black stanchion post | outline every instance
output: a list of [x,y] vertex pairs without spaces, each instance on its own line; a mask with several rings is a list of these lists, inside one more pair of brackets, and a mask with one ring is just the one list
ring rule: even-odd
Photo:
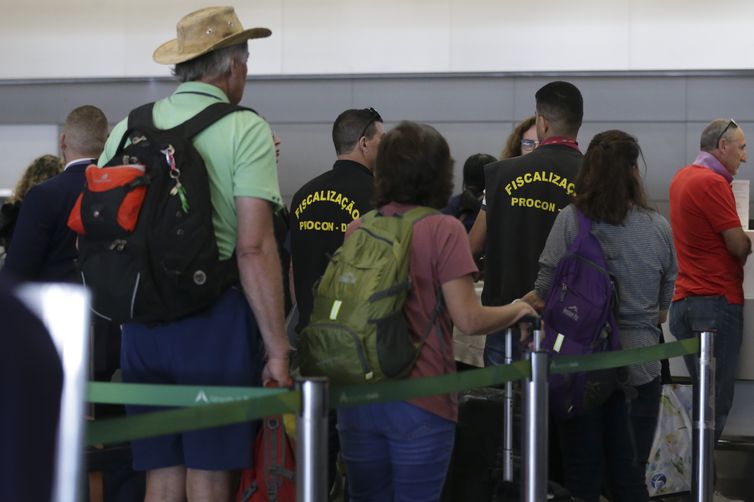
[[[503,450],[503,480],[509,482],[513,481],[513,417],[514,407],[513,384],[512,380],[505,383],[504,410]],[[513,361],[513,331],[511,327],[506,330],[505,349],[505,364],[510,365]]]
[[693,470],[692,489],[694,502],[711,502],[713,498],[714,483],[713,478],[713,457],[715,438],[715,376],[714,333],[710,331],[701,331],[700,336],[700,349],[697,370],[698,377],[694,391]]
[[298,502],[319,502],[326,501],[328,496],[328,417],[329,383],[326,378],[309,378],[296,383],[301,392],[302,404],[298,417],[297,434],[296,490]]
[[524,455],[522,483],[525,502],[539,502],[547,500],[547,491],[548,467],[547,456],[548,434],[548,379],[549,357],[548,352],[540,350],[541,319],[537,318],[534,323],[534,338],[535,350],[530,354],[531,368],[531,379],[523,384],[524,394],[524,411],[526,423],[523,443]]

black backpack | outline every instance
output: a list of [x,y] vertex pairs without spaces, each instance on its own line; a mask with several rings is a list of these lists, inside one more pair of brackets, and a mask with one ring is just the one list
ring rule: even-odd
[[162,130],[155,128],[152,119],[152,103],[138,108],[129,113],[127,128],[113,157],[102,169],[91,165],[86,172],[87,182],[69,218],[69,226],[79,234],[79,268],[84,284],[92,290],[92,309],[95,314],[118,323],[133,321],[148,323],[169,322],[209,306],[231,285],[239,280],[235,256],[219,261],[213,222],[208,177],[204,161],[193,145],[192,139],[204,129],[229,113],[248,109],[226,103],[215,103],[189,120],[171,129]]

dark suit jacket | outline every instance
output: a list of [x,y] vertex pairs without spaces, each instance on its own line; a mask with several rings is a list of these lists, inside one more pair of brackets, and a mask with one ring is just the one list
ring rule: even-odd
[[85,182],[84,171],[94,160],[86,159],[69,166],[64,172],[32,188],[24,197],[11,245],[8,251],[4,269],[21,280],[46,281],[81,282],[75,264],[77,253],[75,242],[76,236],[67,226],[67,219]]

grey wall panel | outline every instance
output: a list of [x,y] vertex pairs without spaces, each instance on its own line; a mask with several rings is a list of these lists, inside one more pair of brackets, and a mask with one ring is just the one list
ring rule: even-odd
[[279,179],[283,198],[288,204],[293,194],[311,178],[331,168],[336,157],[331,137],[331,124],[278,124],[272,123],[273,127],[282,140],[279,167]]
[[425,122],[476,122],[512,120],[513,112],[512,102],[513,96],[513,85],[510,80],[502,79],[472,78],[414,78],[404,79],[385,79],[355,80],[354,85],[354,102],[360,106],[372,105],[389,121],[411,120]]
[[679,168],[686,164],[685,145],[686,134],[683,124],[675,123],[637,123],[627,130],[636,136],[641,146],[646,164],[645,181],[649,198],[657,201],[662,200],[668,200],[668,192],[670,181]]
[[690,121],[685,124],[686,134],[686,140],[685,153],[686,155],[685,164],[692,162],[699,152],[701,134],[708,122]]
[[44,154],[58,155],[59,129],[58,124],[20,124],[6,125],[0,124],[0,151],[2,155],[0,162],[0,189],[12,189],[34,158]]
[[584,99],[584,121],[684,121],[686,116],[685,103],[685,79],[674,77],[633,77],[629,76],[617,77],[553,77],[548,78],[536,77],[517,79],[515,94],[515,118],[521,119],[534,113],[535,106],[535,92],[549,82],[556,80],[567,80],[579,88]]
[[754,121],[754,79],[750,77],[692,77],[688,79],[686,107],[689,121],[709,122],[711,119],[733,117],[738,121]]
[[580,89],[584,98],[585,112],[584,120],[591,121],[641,122],[658,121],[676,121],[681,122],[685,120],[685,80],[676,78],[617,78],[596,78],[574,82]]
[[451,156],[455,159],[454,172],[454,193],[459,193],[462,185],[462,171],[465,160],[471,155],[477,153],[487,153],[497,158],[507,137],[512,129],[512,123],[462,123],[434,122],[430,123],[447,139],[451,152]]
[[78,106],[86,104],[91,104],[102,108],[111,123],[116,123],[125,117],[134,108],[143,104],[161,99],[171,94],[175,87],[174,82],[157,81],[131,82],[123,83],[115,89],[108,85],[101,83],[88,83],[71,89],[67,89],[62,99],[61,122],[63,122],[69,111]]
[[[623,129],[637,136],[643,148],[648,165],[647,184],[650,196],[661,202],[666,199],[668,181],[677,168],[693,160],[698,150],[698,138],[706,122],[712,118],[734,116],[754,139],[754,73],[717,72],[713,74],[650,74],[636,73],[516,74],[353,76],[255,77],[248,82],[243,104],[253,107],[266,116],[283,140],[283,154],[280,177],[283,194],[288,197],[305,181],[330,167],[335,157],[330,140],[331,124],[340,112],[351,107],[373,106],[383,114],[388,128],[404,118],[435,124],[447,138],[456,162],[456,182],[460,187],[462,163],[468,155],[482,150],[497,156],[514,123],[534,112],[534,92],[547,82],[559,79],[571,81],[581,88],[585,101],[585,117],[579,140],[584,151],[594,133],[612,127]],[[171,78],[114,80],[0,82],[0,124],[61,124],[71,108],[88,102],[102,107],[112,124],[121,119],[135,106],[166,96],[176,87]],[[744,164],[737,178],[750,180],[752,168]]]
[[340,112],[355,106],[361,107],[369,105],[354,105],[352,87],[352,82],[348,80],[302,80],[289,81],[279,80],[253,80],[247,83],[243,103],[254,108],[272,122],[301,123],[319,122],[332,124]]
[[[513,120],[518,122],[534,114],[536,110],[535,101],[535,94],[537,90],[547,83],[554,80],[559,80],[559,78],[527,77],[515,78],[514,107],[514,115]],[[567,79],[572,82],[574,79]]]
[[7,124],[38,124],[51,123],[58,124],[62,122],[60,116],[62,107],[61,100],[62,92],[57,88],[52,86],[17,85],[0,87],[0,122]]
[[68,114],[72,109],[85,104],[90,104],[100,107],[105,113],[111,123],[119,122],[133,107],[167,96],[175,88],[175,83],[163,81],[140,81],[136,82],[70,82],[6,85],[0,86],[0,123],[12,124],[45,123],[53,123],[62,124]]
[[669,201],[651,201],[651,205],[669,222],[670,221],[669,210]]

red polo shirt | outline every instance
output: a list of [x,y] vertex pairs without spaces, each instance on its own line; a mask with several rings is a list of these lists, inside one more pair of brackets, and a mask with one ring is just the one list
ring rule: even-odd
[[728,251],[721,232],[741,226],[730,184],[721,175],[706,167],[691,165],[680,170],[674,177],[670,186],[670,219],[679,268],[678,276],[675,285],[674,301],[691,296],[709,296],[724,295],[730,304],[743,304],[743,264]]

